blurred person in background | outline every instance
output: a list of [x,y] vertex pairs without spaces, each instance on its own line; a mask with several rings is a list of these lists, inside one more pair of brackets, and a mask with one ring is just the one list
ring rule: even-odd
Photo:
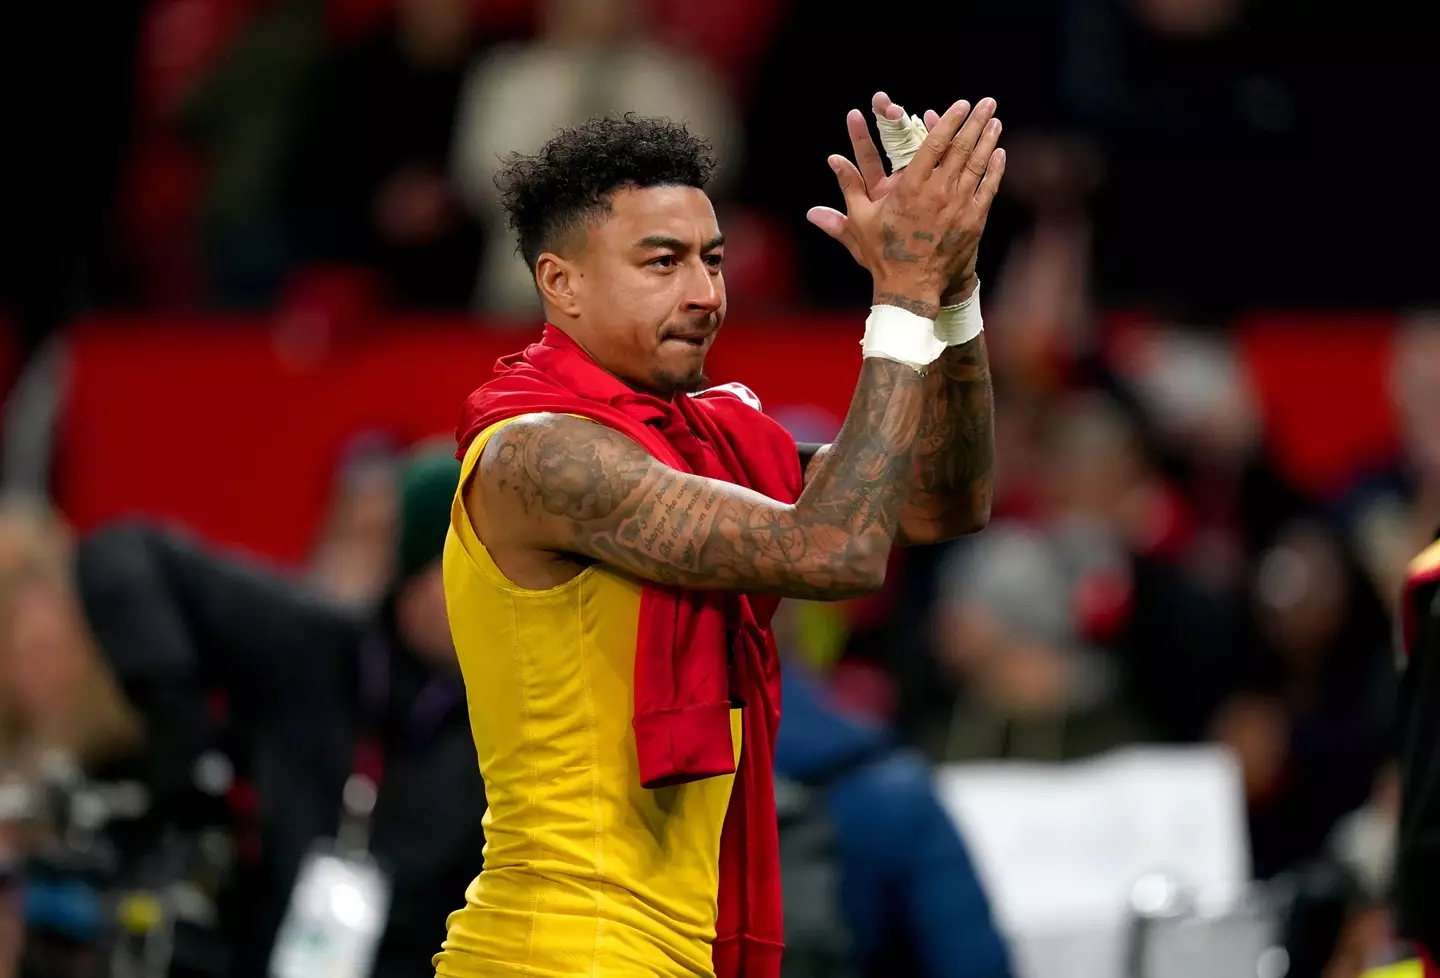
[[1288,522],[1309,512],[1312,504],[1276,467],[1266,443],[1254,384],[1232,336],[1222,329],[1192,324],[1204,316],[1162,314],[1151,317],[1144,328],[1127,332],[1118,343],[1115,358],[1115,386],[1141,420],[1148,444],[1174,491],[1168,504],[1177,525],[1168,549],[1189,578],[1225,604],[1242,608],[1248,589],[1248,574],[1256,559]]
[[1393,897],[1398,935],[1414,944],[1417,956],[1424,959],[1424,978],[1440,975],[1435,962],[1440,949],[1440,811],[1440,679],[1440,541],[1425,548],[1409,564],[1398,615],[1400,639],[1400,681],[1396,713],[1396,747],[1399,782],[1399,809]]
[[9,498],[0,505],[0,764],[30,773],[44,754],[59,750],[84,766],[97,767],[136,750],[141,742],[140,718],[125,701],[104,665],[97,638],[86,621],[71,569],[75,557],[68,527],[42,502]]
[[[988,900],[959,830],[936,796],[930,765],[916,752],[903,748],[892,731],[844,711],[830,694],[821,675],[797,658],[796,646],[805,603],[788,601],[777,613],[776,633],[783,660],[782,683],[785,713],[776,742],[775,773],[819,794],[837,837],[841,907],[861,974],[877,977],[902,974],[920,978],[1006,978],[1012,975],[1007,945],[995,925]],[[789,878],[785,879],[787,907],[793,896]],[[782,826],[782,855],[787,840]]]
[[274,302],[298,258],[293,223],[286,212],[285,180],[301,125],[301,106],[325,54],[325,0],[261,0],[237,38],[183,100],[176,123],[202,154],[206,168],[198,214],[208,271],[210,300],[224,308],[262,308]]
[[498,49],[481,60],[465,83],[455,138],[454,176],[473,212],[487,229],[483,264],[474,298],[479,309],[517,317],[537,311],[533,272],[516,252],[495,180],[508,153],[534,154],[559,129],[622,110],[682,122],[708,140],[721,161],[710,192],[723,195],[741,159],[739,124],[726,87],[700,63],[664,48],[647,39],[642,7],[633,0],[541,0],[539,38],[526,44]]
[[1321,523],[1312,520],[1290,523],[1256,564],[1250,592],[1254,626],[1238,689],[1216,713],[1213,736],[1234,750],[1241,766],[1250,813],[1250,833],[1256,874],[1263,879],[1319,856],[1339,819],[1367,802],[1385,758],[1394,699],[1385,617],[1331,532]]
[[[251,773],[260,847],[257,861],[241,868],[235,884],[248,898],[225,924],[234,941],[234,975],[264,974],[306,855],[347,825],[363,826],[370,853],[394,889],[387,916],[377,919],[375,978],[421,974],[444,935],[444,916],[482,858],[484,799],[446,617],[439,561],[459,469],[449,453],[419,450],[407,459],[399,477],[399,521],[392,584],[377,613],[361,615],[335,605],[288,579],[231,556],[213,552],[185,535],[129,524],[98,532],[80,543],[77,568],[83,611],[103,657],[145,723],[145,775],[162,813],[190,796],[196,758],[216,740],[212,694],[223,695],[227,738],[237,744],[236,768]],[[363,783],[379,787],[367,807]]]
[[1113,542],[1089,535],[1067,551],[1058,538],[1018,524],[996,523],[984,535],[957,547],[942,570],[938,586],[936,639],[942,670],[956,695],[949,714],[934,716],[923,740],[932,756],[945,761],[1009,759],[1055,761],[1083,758],[1146,738],[1145,726],[1127,699],[1122,666],[1113,652],[1088,640],[1077,614],[1077,587],[1086,564],[1098,571],[1118,566],[1123,556]]
[[298,220],[304,259],[308,262],[355,264],[378,272],[389,299],[403,308],[462,309],[470,304],[480,252],[479,226],[461,202],[449,171],[458,104],[465,75],[476,49],[476,0],[398,0],[371,32],[328,55],[313,91],[307,96],[287,191]]
[[310,560],[309,579],[316,589],[340,602],[358,608],[369,608],[382,597],[393,575],[394,543],[398,519],[398,461],[387,439],[376,436],[364,436],[351,445],[341,463],[325,521]]
[[1336,513],[1348,541],[1359,558],[1376,594],[1392,609],[1397,609],[1409,559],[1425,545],[1440,522],[1440,313],[1426,313],[1410,317],[1401,324],[1395,336],[1391,355],[1389,384],[1400,436],[1399,452],[1358,476],[1337,502]]
[[1143,717],[1150,737],[1167,742],[1192,742],[1203,737],[1213,712],[1232,681],[1235,625],[1224,604],[1196,584],[1170,552],[1179,521],[1174,490],[1162,476],[1133,413],[1106,392],[1081,390],[1057,400],[1045,437],[1043,469],[1038,494],[1042,521],[1072,550],[1084,551],[1086,538],[1095,539],[1097,553],[1113,546],[1116,552],[1109,561],[1084,561],[1072,606],[1083,633],[1111,648],[1123,667],[1131,701]]
[[18,875],[19,851],[17,843],[8,829],[0,828],[0,978],[13,978],[17,975],[22,949],[24,925],[24,913],[21,900]]

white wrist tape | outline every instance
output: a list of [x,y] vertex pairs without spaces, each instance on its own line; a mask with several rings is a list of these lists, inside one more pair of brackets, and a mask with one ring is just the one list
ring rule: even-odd
[[928,136],[928,132],[921,117],[903,114],[899,120],[890,120],[881,113],[874,112],[882,145],[891,163],[892,171],[898,171],[909,164]]
[[983,331],[983,320],[979,301],[980,289],[978,281],[973,291],[967,299],[959,304],[942,307],[935,321],[935,335],[948,346],[957,346],[971,341]]
[[881,357],[903,363],[921,372],[944,352],[946,344],[936,336],[933,321],[896,306],[874,305],[866,322],[866,330],[861,343],[864,357]]

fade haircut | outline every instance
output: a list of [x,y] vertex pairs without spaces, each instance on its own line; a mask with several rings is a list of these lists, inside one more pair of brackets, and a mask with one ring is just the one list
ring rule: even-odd
[[628,114],[593,119],[579,126],[561,130],[534,155],[514,154],[506,158],[496,179],[510,227],[517,237],[519,252],[533,271],[539,255],[609,214],[612,196],[619,190],[667,186],[685,186],[704,189],[716,167],[710,144],[680,123]]

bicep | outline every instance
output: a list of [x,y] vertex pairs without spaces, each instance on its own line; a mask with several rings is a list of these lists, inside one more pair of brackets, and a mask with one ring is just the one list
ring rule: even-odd
[[802,519],[796,507],[730,483],[681,472],[658,461],[630,438],[593,422],[567,417],[539,416],[507,424],[486,446],[480,461],[480,493],[495,519],[486,522],[489,528],[509,527],[510,541],[530,548],[583,555],[651,582],[694,589],[738,589],[810,596],[830,596],[845,568],[847,539],[841,530]]

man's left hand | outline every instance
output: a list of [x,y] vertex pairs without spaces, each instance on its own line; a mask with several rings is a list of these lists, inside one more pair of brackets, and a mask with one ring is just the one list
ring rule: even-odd
[[[886,196],[901,170],[887,175],[884,160],[872,137],[868,121],[860,110],[851,110],[847,115],[846,123],[857,165],[870,199],[875,202]],[[972,255],[969,261],[952,278],[946,287],[942,299],[942,304],[949,305],[961,303],[972,294],[976,285],[976,256]],[[872,99],[872,112],[892,120],[900,120],[905,111],[884,92],[877,92]],[[934,110],[926,110],[923,119],[927,130],[933,129],[940,117]],[[970,109],[967,104],[965,111],[967,117]]]

